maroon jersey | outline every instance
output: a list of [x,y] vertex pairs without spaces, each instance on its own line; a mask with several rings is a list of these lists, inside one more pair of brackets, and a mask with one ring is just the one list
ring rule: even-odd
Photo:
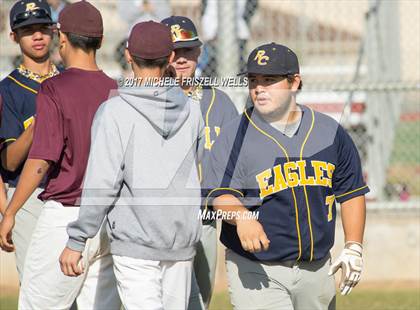
[[91,127],[94,116],[99,106],[109,98],[111,90],[117,88],[117,83],[101,71],[88,71],[74,68],[70,68],[59,75],[43,82],[36,100],[36,118],[33,142],[28,158],[33,159],[40,159],[49,161],[52,165],[47,177],[47,182],[44,190],[39,197],[43,201],[54,200],[68,206],[77,205],[82,191],[82,184],[88,160],[91,138]]

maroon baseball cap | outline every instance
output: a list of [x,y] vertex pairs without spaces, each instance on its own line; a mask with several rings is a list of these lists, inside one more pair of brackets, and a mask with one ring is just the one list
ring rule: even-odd
[[169,56],[174,49],[170,29],[163,24],[152,21],[138,23],[131,30],[127,43],[127,48],[131,55],[146,59],[156,59]]
[[60,12],[57,27],[61,31],[67,33],[71,33],[89,37],[103,37],[103,24],[102,17],[100,11],[87,1],[80,1],[68,5]]

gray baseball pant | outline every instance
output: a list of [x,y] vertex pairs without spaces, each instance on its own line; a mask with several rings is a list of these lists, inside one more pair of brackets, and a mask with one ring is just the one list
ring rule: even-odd
[[226,264],[230,297],[234,309],[239,310],[245,309],[284,310],[335,310],[335,282],[333,276],[328,276],[329,268],[331,264],[331,257],[329,255],[323,259],[311,262],[300,261],[302,262],[289,261],[278,263],[264,263],[253,261],[235,253],[235,252],[227,248],[226,253]]

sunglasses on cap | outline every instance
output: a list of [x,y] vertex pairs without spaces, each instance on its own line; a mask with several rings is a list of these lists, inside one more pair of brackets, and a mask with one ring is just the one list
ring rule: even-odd
[[41,8],[30,11],[26,11],[15,15],[13,19],[13,25],[19,24],[27,20],[32,17],[39,18],[39,19],[46,18],[51,19],[51,17],[47,10],[43,9],[44,8]]
[[194,40],[198,39],[198,38],[197,34],[192,31],[187,30],[183,29],[178,30],[180,31],[172,31],[172,36],[173,42],[186,41]]

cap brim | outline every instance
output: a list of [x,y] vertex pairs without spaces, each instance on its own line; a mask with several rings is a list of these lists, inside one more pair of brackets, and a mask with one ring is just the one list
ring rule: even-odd
[[174,42],[174,47],[175,49],[182,48],[189,48],[198,47],[202,46],[202,42],[198,39],[197,40],[191,41],[182,41]]
[[270,74],[270,75],[273,73],[269,73],[268,70],[264,70],[264,68],[260,68],[258,71],[259,68],[250,68],[252,69],[248,69],[237,74],[237,76],[239,76],[251,74]]
[[248,70],[238,73],[237,76],[247,75],[252,74],[271,75],[275,76],[276,75],[281,76],[290,74],[292,74],[284,71],[268,70],[263,70],[266,68],[261,68],[261,70]]
[[12,29],[13,31],[20,28],[27,26],[38,24],[48,24],[52,25],[57,23],[49,19],[30,18],[29,19],[19,24],[13,25]]

